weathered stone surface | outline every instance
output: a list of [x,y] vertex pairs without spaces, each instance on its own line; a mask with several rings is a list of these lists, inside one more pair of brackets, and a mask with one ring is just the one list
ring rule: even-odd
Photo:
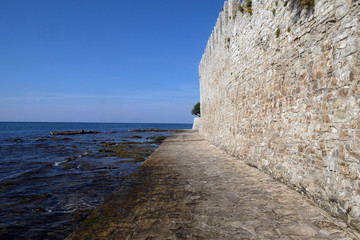
[[206,141],[196,132],[188,131],[170,136],[139,168],[132,177],[101,206],[84,221],[77,231],[66,239],[222,239],[356,239],[360,236],[340,220],[332,217],[324,211],[317,207],[309,200],[297,192],[278,182],[259,170],[249,166],[243,161],[230,156]]
[[[252,0],[252,14],[236,12],[240,1],[231,0],[226,2],[210,37],[199,67],[202,123],[200,130],[204,137],[230,154],[240,158],[309,196],[325,209],[343,219],[354,227],[360,230],[360,196],[359,192],[360,174],[360,37],[360,1],[348,0],[316,0],[315,7],[308,10],[302,9],[298,1],[293,0],[287,1],[270,0]],[[277,29],[281,30],[280,35],[276,36]]]
[[193,125],[192,129],[195,130],[199,130],[201,125],[201,118],[194,118]]

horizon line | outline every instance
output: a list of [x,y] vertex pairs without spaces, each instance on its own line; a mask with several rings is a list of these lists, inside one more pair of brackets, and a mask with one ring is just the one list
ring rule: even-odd
[[110,124],[194,124],[192,123],[170,123],[152,122],[95,122],[77,121],[6,121],[0,120],[0,123],[91,123]]

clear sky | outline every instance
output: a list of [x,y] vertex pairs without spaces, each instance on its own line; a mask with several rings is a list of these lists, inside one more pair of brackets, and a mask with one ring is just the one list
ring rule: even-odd
[[45,121],[108,122],[191,123],[193,118],[190,112],[194,104],[199,101],[198,66],[210,35],[224,1],[219,0],[62,0],[0,0],[0,121]]

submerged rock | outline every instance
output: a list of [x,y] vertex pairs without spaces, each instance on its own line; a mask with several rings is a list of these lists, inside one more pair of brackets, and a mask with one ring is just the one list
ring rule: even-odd
[[90,131],[81,130],[77,131],[58,131],[50,132],[51,135],[68,135],[83,134],[96,134],[100,132],[96,131]]
[[38,142],[51,141],[69,141],[74,139],[68,138],[64,138],[48,137],[44,137],[34,140]]
[[136,135],[134,136],[130,137],[132,138],[141,139],[143,137]]
[[147,140],[151,140],[153,141],[149,141],[146,143],[157,144],[161,144],[166,138],[166,136],[155,136],[146,138]]
[[157,145],[161,144],[166,137],[162,136],[160,137],[153,137],[152,140],[154,141],[144,142],[117,142],[119,143],[113,142],[102,142],[102,148],[98,150],[99,152],[105,154],[100,157],[117,157],[123,159],[128,159],[124,161],[121,161],[122,163],[127,162],[134,162],[134,163],[143,161],[155,150],[154,146],[149,145],[152,144],[157,144]]
[[23,139],[19,138],[12,138],[14,139],[10,139],[6,140],[12,142],[23,141]]

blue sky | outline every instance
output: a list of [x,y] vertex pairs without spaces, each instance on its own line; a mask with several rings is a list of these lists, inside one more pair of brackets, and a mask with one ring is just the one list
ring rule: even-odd
[[190,113],[193,106],[199,99],[198,66],[210,35],[223,4],[223,0],[140,0],[134,1],[110,0],[0,0],[0,121],[129,122],[191,123],[193,118]]

